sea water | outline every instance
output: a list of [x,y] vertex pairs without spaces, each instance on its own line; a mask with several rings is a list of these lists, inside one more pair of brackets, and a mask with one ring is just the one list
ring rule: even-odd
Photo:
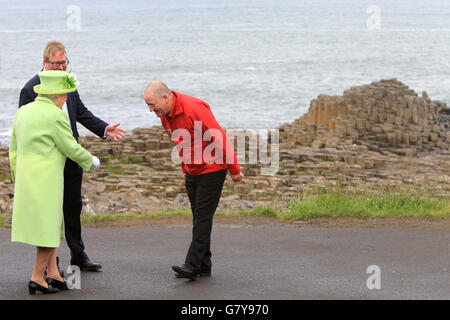
[[[133,128],[160,125],[159,119],[149,111],[143,99],[144,88],[153,80],[162,80],[173,90],[197,97],[207,102],[222,127],[268,130],[297,119],[307,111],[311,100],[320,94],[341,95],[345,89],[383,79],[397,78],[419,94],[426,90],[431,99],[450,103],[450,2],[442,0],[423,1],[411,0],[346,0],[336,1],[314,0],[294,1],[276,0],[198,0],[60,1],[0,0],[0,143],[8,145],[21,87],[42,69],[43,49],[49,40],[58,40],[65,43],[70,63],[68,67],[76,73],[80,82],[79,93],[86,107],[98,117],[110,123],[121,122],[121,127],[131,132]],[[92,134],[79,125],[80,135]]]

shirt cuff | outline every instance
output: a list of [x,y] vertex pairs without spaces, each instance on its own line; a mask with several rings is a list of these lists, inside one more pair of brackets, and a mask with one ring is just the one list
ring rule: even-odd
[[241,171],[241,169],[239,165],[238,164],[235,164],[228,166],[229,171],[231,175],[236,175],[240,173]]

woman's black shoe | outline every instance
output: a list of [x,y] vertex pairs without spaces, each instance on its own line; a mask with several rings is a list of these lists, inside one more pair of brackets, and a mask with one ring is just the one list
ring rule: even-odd
[[49,284],[49,287],[47,288],[33,281],[30,281],[28,285],[30,295],[36,294],[36,291],[39,291],[45,294],[48,294],[55,293],[59,292],[59,289],[55,288],[52,288]]
[[46,280],[50,287],[56,288],[60,290],[69,290],[68,286],[66,281],[62,281],[64,282],[54,279],[50,278],[46,278],[48,279]]

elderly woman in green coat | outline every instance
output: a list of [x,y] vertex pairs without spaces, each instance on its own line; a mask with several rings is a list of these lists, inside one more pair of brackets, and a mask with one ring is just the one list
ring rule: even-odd
[[[9,154],[12,178],[15,183],[12,222],[12,241],[26,243],[37,247],[36,259],[31,279],[28,286],[30,294],[34,294],[37,290],[44,293],[55,293],[61,290],[68,290],[67,284],[59,274],[56,262],[56,249],[60,244],[60,239],[64,237],[63,208],[63,173],[65,162],[67,157],[78,163],[85,170],[89,170],[93,164],[96,168],[100,166],[100,161],[77,143],[72,134],[67,115],[62,109],[69,93],[77,90],[76,80],[66,72],[62,71],[41,71],[39,75],[41,83],[33,88],[38,95],[35,101],[20,108],[16,115],[12,132]],[[47,269],[47,280],[43,277]]]

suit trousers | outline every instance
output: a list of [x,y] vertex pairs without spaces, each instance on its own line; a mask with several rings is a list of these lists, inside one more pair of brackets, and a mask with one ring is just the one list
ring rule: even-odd
[[188,196],[190,201],[193,218],[192,240],[185,260],[185,263],[197,270],[206,268],[210,270],[212,265],[211,256],[210,245],[213,217],[218,205],[228,169],[220,171],[197,175],[192,175],[186,172],[185,184]]
[[64,220],[66,241],[70,249],[71,255],[71,264],[78,264],[88,257],[84,251],[85,249],[81,234],[81,222],[82,200],[81,192],[83,175],[83,171],[81,167],[70,159],[67,159],[66,162],[64,174],[64,193],[63,204]]

